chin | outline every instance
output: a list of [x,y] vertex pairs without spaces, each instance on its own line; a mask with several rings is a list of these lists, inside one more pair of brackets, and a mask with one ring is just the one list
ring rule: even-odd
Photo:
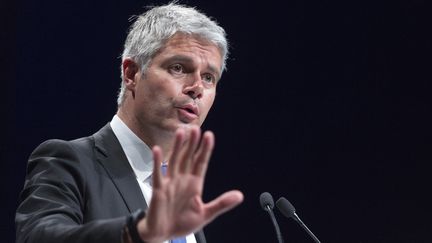
[[175,132],[175,131],[180,128],[187,129],[193,126],[196,126],[201,127],[202,122],[198,121],[200,120],[195,120],[191,122],[186,122],[179,119],[180,120],[172,120],[164,126],[168,132],[169,131]]
[[178,125],[180,127],[189,128],[187,127],[196,126],[201,127],[201,126],[203,122],[197,119],[195,120],[194,120],[191,122],[186,122],[180,121]]
[[192,127],[192,126],[196,126],[201,127],[201,126],[200,124],[192,123],[180,123],[177,128],[187,128],[185,129]]

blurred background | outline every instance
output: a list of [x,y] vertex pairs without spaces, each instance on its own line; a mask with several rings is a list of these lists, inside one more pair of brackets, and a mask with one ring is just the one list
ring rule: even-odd
[[[262,192],[269,191],[276,201],[282,195],[293,203],[299,215],[322,242],[430,242],[429,234],[432,230],[431,161],[432,130],[431,67],[431,9],[424,0],[378,1],[307,0],[267,1],[200,1],[184,0],[179,3],[194,6],[213,17],[225,28],[231,45],[227,71],[220,82],[216,102],[203,128],[215,131],[217,143],[206,179],[204,198],[209,200],[229,189],[237,188],[245,193],[245,201],[241,206],[219,218],[205,228],[208,242],[277,242],[269,216],[260,207],[258,199]],[[90,135],[111,120],[116,110],[116,97],[120,82],[120,56],[131,16],[142,13],[147,5],[158,5],[168,1],[102,0],[21,0],[10,3],[1,2],[2,97],[2,108],[1,183],[3,198],[0,230],[3,242],[14,242],[14,216],[19,193],[23,186],[27,158],[37,145],[49,138],[72,139]],[[303,230],[293,221],[275,212],[286,242],[313,242]]]

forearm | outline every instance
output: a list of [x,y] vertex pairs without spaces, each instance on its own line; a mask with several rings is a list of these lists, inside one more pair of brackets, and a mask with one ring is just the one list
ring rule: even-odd
[[62,217],[57,215],[52,215],[28,222],[23,218],[17,217],[17,243],[38,243],[42,242],[47,243],[56,243],[60,242],[65,243],[97,242],[104,243],[120,243],[122,229],[126,222],[126,217],[122,217],[104,220],[96,220],[80,225],[70,221],[66,220]]
[[[126,222],[127,211],[114,212],[108,207],[104,211],[105,215],[96,215],[88,210],[97,207],[103,207],[102,200],[95,202],[95,188],[90,192],[89,186],[95,183],[94,179],[85,172],[91,169],[84,169],[86,164],[81,161],[78,156],[81,152],[76,152],[69,143],[61,141],[50,141],[43,144],[36,149],[30,158],[28,166],[25,186],[20,195],[20,202],[16,212],[16,242],[22,242],[49,243],[54,242],[70,243],[89,242],[113,242],[117,243],[121,242],[121,231]],[[105,200],[107,205],[113,203]],[[89,205],[93,205],[90,209]]]

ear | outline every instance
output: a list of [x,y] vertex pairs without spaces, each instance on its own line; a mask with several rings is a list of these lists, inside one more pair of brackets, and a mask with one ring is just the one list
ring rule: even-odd
[[139,67],[137,63],[131,59],[129,58],[125,58],[122,63],[123,75],[123,81],[125,84],[126,88],[134,92],[137,80],[135,79],[140,76],[139,71]]

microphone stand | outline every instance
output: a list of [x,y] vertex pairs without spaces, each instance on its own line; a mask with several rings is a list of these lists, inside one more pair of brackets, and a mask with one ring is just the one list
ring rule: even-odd
[[298,216],[294,211],[293,216],[294,220],[298,222],[303,229],[311,236],[316,243],[320,243],[319,239],[314,235],[312,231],[308,228]]
[[265,212],[266,210],[269,214],[275,229],[277,238],[279,243],[284,243],[280,229],[275,217],[275,216],[272,209],[271,209],[269,205],[266,205],[265,208]]

